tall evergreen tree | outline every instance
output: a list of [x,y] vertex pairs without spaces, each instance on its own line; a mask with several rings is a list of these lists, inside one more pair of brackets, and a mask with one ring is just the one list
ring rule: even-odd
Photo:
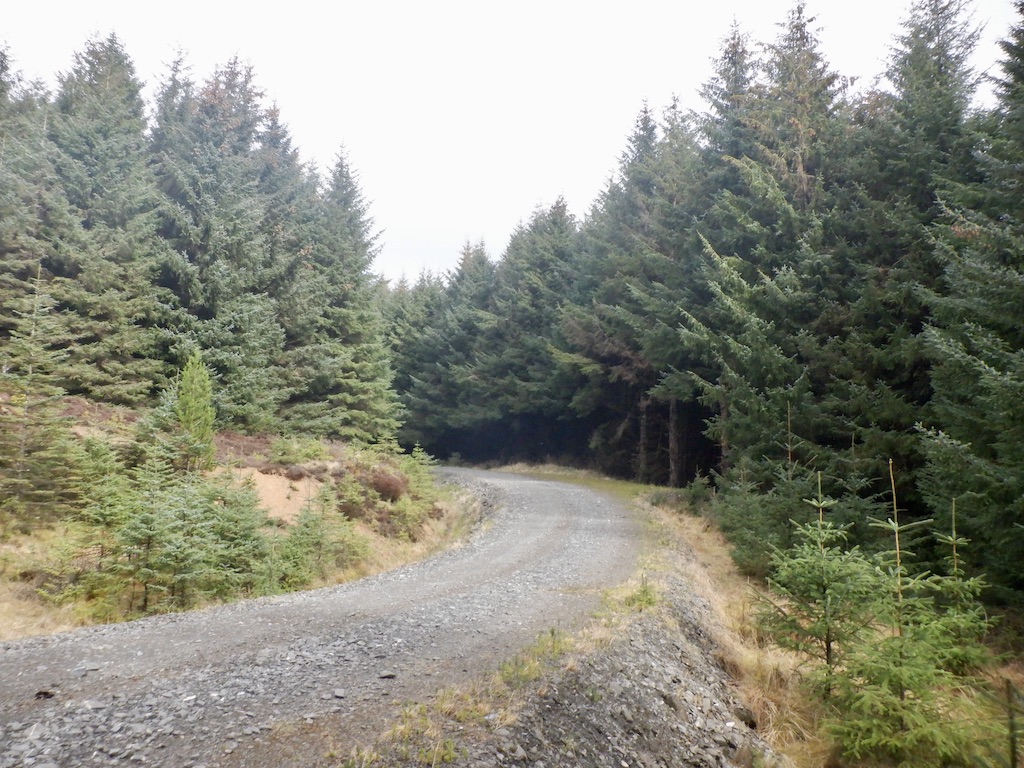
[[923,335],[933,364],[932,429],[926,433],[925,446],[928,464],[921,478],[921,487],[936,516],[945,518],[954,499],[960,514],[960,530],[975,543],[968,556],[974,568],[983,568],[1003,599],[1019,601],[1024,585],[1019,566],[1024,550],[1020,527],[1024,525],[1024,455],[1020,425],[1024,424],[1024,334],[1019,319],[1024,300],[1024,222],[1021,218],[1019,168],[1024,159],[1024,137],[1020,119],[1024,102],[1024,3],[1017,3],[1018,21],[1003,44],[1002,77],[997,80],[998,103],[990,120],[980,164],[985,176],[979,183],[960,186],[953,195],[962,207],[948,212],[935,230],[939,254],[946,265],[943,283],[929,294],[933,322]]
[[579,276],[572,294],[574,301],[562,308],[560,334],[564,337],[566,349],[557,356],[561,365],[576,376],[572,408],[591,427],[590,446],[600,467],[619,474],[632,474],[646,482],[659,478],[657,425],[661,422],[652,405],[651,389],[658,383],[658,369],[644,345],[654,318],[638,304],[635,294],[654,285],[670,284],[674,299],[678,298],[672,267],[658,250],[654,229],[659,197],[672,198],[677,191],[661,177],[665,143],[650,109],[645,105],[639,114],[616,173],[582,229],[580,239]]
[[6,338],[19,322],[18,312],[24,300],[38,291],[35,279],[50,280],[49,265],[67,258],[66,252],[80,246],[80,226],[64,194],[54,168],[56,151],[45,133],[50,114],[46,93],[38,86],[24,83],[13,67],[13,61],[5,49],[0,49],[0,188],[5,192],[0,197],[0,338]]
[[494,290],[495,269],[482,242],[475,245],[465,243],[457,267],[440,286],[428,276],[422,276],[416,287],[418,299],[426,304],[419,309],[427,321],[421,329],[404,340],[399,358],[399,373],[408,383],[401,396],[410,417],[402,431],[403,440],[408,443],[419,443],[430,452],[444,456],[456,453],[471,455],[494,455],[494,438],[479,427],[493,422],[494,416],[488,404],[471,398],[471,384],[466,377],[473,374],[474,355],[482,330],[484,311]]
[[848,242],[856,243],[855,263],[848,273],[856,294],[850,297],[849,333],[832,343],[841,376],[832,408],[848,424],[861,456],[874,458],[873,475],[884,478],[886,458],[892,458],[902,470],[896,479],[911,516],[928,513],[916,488],[916,472],[924,463],[914,426],[931,397],[930,364],[920,333],[929,315],[921,293],[937,288],[943,269],[943,255],[936,251],[929,228],[941,210],[940,197],[974,178],[975,170],[968,143],[967,117],[975,81],[967,62],[977,37],[969,22],[967,3],[920,0],[913,5],[894,46],[887,77],[893,92],[874,97],[869,119],[857,125],[855,142],[867,142],[863,152],[850,151],[851,186],[861,193],[848,203],[853,213],[846,221],[833,220]]
[[149,396],[161,376],[156,322],[157,308],[151,285],[151,257],[156,248],[151,211],[155,202],[152,180],[145,163],[145,119],[141,88],[134,67],[117,38],[112,36],[103,41],[91,40],[76,58],[71,72],[62,75],[48,134],[55,147],[55,171],[82,229],[77,248],[64,250],[61,258],[47,261],[54,278],[50,291],[65,310],[63,316],[73,339],[61,377],[67,390],[117,402],[136,403]]
[[[699,90],[709,110],[699,117],[699,127],[707,153],[706,163],[711,166],[719,165],[722,157],[739,158],[752,156],[756,152],[755,127],[751,96],[757,82],[759,65],[747,35],[743,33],[738,23],[734,21],[727,36],[723,41],[720,54],[713,62],[713,75]],[[726,179],[722,179],[720,187],[730,187]]]
[[197,472],[211,469],[215,452],[214,439],[214,414],[212,383],[209,373],[198,352],[194,352],[185,364],[175,388],[175,401],[174,408],[181,447],[181,460],[186,471]]
[[548,209],[536,211],[530,221],[515,232],[496,270],[493,289],[485,306],[479,308],[480,334],[472,343],[472,358],[452,369],[454,374],[468,383],[467,396],[477,417],[477,429],[500,421],[509,426],[506,449],[519,453],[523,449],[559,452],[552,442],[558,435],[550,426],[566,409],[566,388],[559,383],[551,349],[557,328],[558,308],[573,282],[577,252],[578,225],[561,198]]
[[297,273],[293,301],[303,310],[292,330],[287,355],[291,393],[282,411],[292,428],[308,430],[320,435],[368,440],[392,437],[398,426],[399,404],[392,385],[393,374],[385,338],[385,327],[380,305],[381,295],[371,271],[379,237],[356,178],[343,151],[338,156],[319,206],[315,231],[311,232],[303,259],[304,268]]
[[200,90],[195,87],[179,61],[174,64],[158,95],[151,161],[163,197],[157,209],[160,236],[167,242],[157,284],[167,290],[174,330],[179,339],[177,355],[198,343],[217,380],[219,393],[218,414],[222,419],[250,429],[263,429],[274,426],[277,409],[285,394],[280,368],[276,364],[282,352],[285,334],[278,317],[276,302],[278,269],[262,226],[267,209],[258,184],[264,165],[257,150],[267,118],[251,68],[233,60],[215,72]]
[[0,499],[0,533],[6,533],[16,526],[24,530],[57,520],[70,509],[81,488],[78,472],[79,456],[72,438],[68,421],[61,412],[62,390],[54,384],[54,371],[60,364],[62,356],[60,327],[54,316],[54,301],[45,291],[40,278],[33,281],[33,293],[17,303],[23,308],[14,311],[18,323],[0,350]]

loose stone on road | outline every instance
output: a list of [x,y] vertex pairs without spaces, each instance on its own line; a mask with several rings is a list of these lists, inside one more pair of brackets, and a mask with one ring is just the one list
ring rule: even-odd
[[281,766],[282,733],[316,724],[337,734],[374,733],[385,702],[424,696],[460,678],[489,670],[552,626],[570,629],[592,612],[603,589],[625,581],[635,565],[639,537],[632,512],[610,497],[573,485],[515,475],[465,470],[445,470],[451,477],[494,501],[486,524],[465,545],[423,562],[353,583],[330,588],[0,644],[0,767],[99,766],[149,764],[172,767],[230,764]]

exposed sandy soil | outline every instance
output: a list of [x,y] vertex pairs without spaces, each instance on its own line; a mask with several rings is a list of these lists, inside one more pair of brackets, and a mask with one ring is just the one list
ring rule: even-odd
[[270,518],[290,523],[294,522],[305,505],[314,498],[321,487],[322,482],[313,477],[309,476],[294,480],[282,475],[264,473],[253,467],[241,467],[228,470],[240,483],[250,482],[260,498],[260,505],[267,513]]

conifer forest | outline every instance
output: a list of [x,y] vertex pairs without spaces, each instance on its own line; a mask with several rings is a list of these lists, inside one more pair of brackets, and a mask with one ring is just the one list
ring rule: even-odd
[[[774,582],[797,605],[807,577],[795,572],[819,555],[842,571],[847,589],[879,590],[859,580],[870,557],[895,557],[896,590],[919,591],[903,560],[912,549],[915,573],[945,578],[933,602],[1022,608],[1024,594],[1024,1],[991,69],[993,103],[977,104],[981,77],[967,65],[977,39],[967,0],[916,0],[895,37],[886,69],[876,84],[852,83],[830,67],[805,4],[796,3],[773,40],[754,41],[737,25],[725,33],[698,113],[675,104],[642,106],[605,189],[582,220],[562,201],[531,213],[499,254],[467,242],[456,269],[390,284],[373,272],[381,237],[344,150],[326,175],[305,162],[253,70],[232,58],[202,83],[192,79],[185,59],[173,63],[148,104],[128,53],[116,37],[88,40],[52,92],[21,78],[10,50],[0,52],[0,527],[6,532],[74,519],[95,552],[128,552],[103,571],[135,585],[117,598],[134,614],[196,594],[256,589],[252,565],[266,546],[245,497],[208,476],[214,431],[338,441],[473,463],[554,461],[656,485],[702,503],[730,538],[744,573]],[[70,398],[140,413],[131,444],[111,446],[74,430],[63,404]],[[807,640],[821,655],[823,696],[855,698],[835,669],[869,662],[835,655],[863,616]],[[202,527],[218,567],[188,570],[199,549],[153,548],[154,537]],[[766,620],[781,637],[797,638],[812,620],[784,612]],[[975,665],[972,659],[945,659],[942,675]],[[923,624],[901,612],[894,637]],[[155,578],[161,573],[204,573],[191,581]],[[325,520],[308,518],[310,542]],[[972,613],[965,638],[985,623]]]

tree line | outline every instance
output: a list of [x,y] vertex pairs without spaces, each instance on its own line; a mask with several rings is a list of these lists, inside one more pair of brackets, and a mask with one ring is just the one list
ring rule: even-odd
[[[89,41],[51,94],[37,84],[23,82],[6,51],[0,54],[0,339],[25,335],[38,295],[46,295],[49,330],[43,344],[49,354],[44,374],[67,393],[128,406],[151,404],[195,349],[201,351],[215,378],[215,402],[219,423],[247,430],[299,430],[321,436],[371,440],[394,433],[398,410],[378,306],[378,280],[370,271],[378,240],[355,176],[342,151],[326,178],[301,160],[275,107],[268,107],[250,68],[233,59],[201,83],[193,80],[183,59],[175,62],[159,86],[149,117],[134,67],[118,38]],[[30,364],[5,342],[4,371],[26,371]]]
[[[408,414],[399,435],[442,456],[576,460],[616,474],[713,495],[718,517],[733,537],[741,565],[758,576],[771,572],[772,547],[790,548],[810,519],[819,476],[854,544],[886,548],[870,519],[885,519],[891,500],[889,461],[906,520],[933,519],[939,531],[948,531],[955,502],[967,568],[988,573],[990,599],[1017,601],[1024,584],[1024,439],[1024,356],[1021,162],[1024,157],[1024,20],[1004,39],[993,107],[974,106],[981,77],[968,66],[979,35],[966,0],[915,0],[893,42],[885,71],[876,84],[859,89],[830,66],[805,3],[797,1],[770,42],[753,42],[737,24],[728,32],[701,93],[708,109],[693,113],[674,103],[659,111],[643,106],[613,179],[582,221],[570,214],[564,200],[537,212],[514,233],[500,261],[491,262],[483,244],[467,244],[455,271],[397,285],[389,294],[390,340],[398,390]],[[921,566],[942,568],[942,550],[927,540],[916,549]]]

